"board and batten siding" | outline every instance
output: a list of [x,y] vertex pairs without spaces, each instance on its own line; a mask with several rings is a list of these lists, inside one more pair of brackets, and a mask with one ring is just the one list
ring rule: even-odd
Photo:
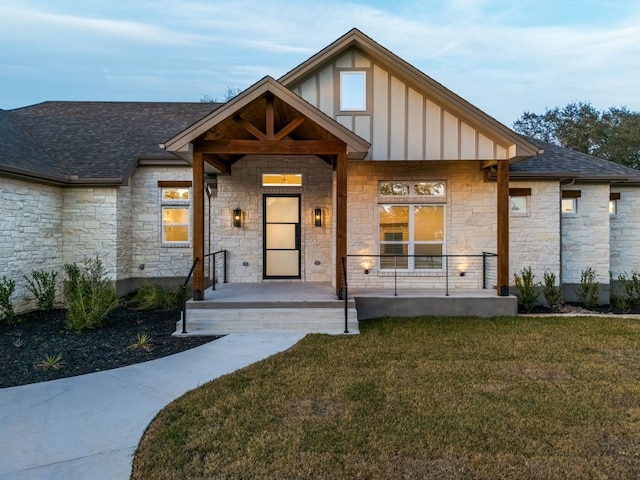
[[[291,90],[308,102],[371,144],[368,160],[482,160],[507,158],[507,147],[499,144],[429,97],[428,92],[424,91],[368,58],[354,47],[331,63],[325,65],[300,82],[292,86]],[[339,83],[341,70],[364,70],[367,74],[367,110],[362,112],[341,112],[339,104]]]

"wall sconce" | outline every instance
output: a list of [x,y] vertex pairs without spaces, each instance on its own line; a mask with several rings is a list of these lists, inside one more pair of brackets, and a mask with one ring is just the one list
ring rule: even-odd
[[321,227],[322,225],[322,209],[320,208],[315,208],[314,213],[314,223],[316,227]]
[[462,271],[460,271],[459,275],[462,277],[464,277],[466,273],[463,269]]
[[363,268],[363,271],[365,275],[369,274],[369,269],[370,271],[371,266],[370,262],[365,260],[361,264],[361,268]]
[[233,210],[233,226],[236,227],[241,227],[242,225],[242,210],[239,208],[237,208]]

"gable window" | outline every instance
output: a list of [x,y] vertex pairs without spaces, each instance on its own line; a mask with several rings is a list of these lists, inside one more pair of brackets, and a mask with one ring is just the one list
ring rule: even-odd
[[366,90],[367,80],[365,71],[340,71],[340,111],[367,111],[367,97]]
[[509,210],[512,216],[527,216],[530,210],[529,201],[531,193],[531,188],[509,188]]
[[578,200],[581,196],[581,190],[563,190],[562,193],[561,210],[563,215],[573,215],[577,214],[578,206]]
[[178,181],[174,182],[168,182],[157,182],[160,188],[161,210],[161,240],[163,245],[184,245],[186,246],[190,244],[191,221],[191,181],[182,182]]

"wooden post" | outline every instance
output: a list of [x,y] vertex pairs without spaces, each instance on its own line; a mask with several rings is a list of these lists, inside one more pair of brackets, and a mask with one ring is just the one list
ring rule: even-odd
[[497,251],[498,255],[497,278],[497,293],[501,296],[505,296],[509,294],[509,195],[509,160],[499,160],[497,163]]
[[336,170],[336,292],[338,296],[341,294],[344,284],[342,269],[342,258],[346,256],[347,252],[347,156],[346,152],[337,155]]
[[195,267],[193,275],[193,296],[194,300],[204,300],[204,244],[204,159],[202,153],[197,152],[193,154],[193,261],[199,260]]

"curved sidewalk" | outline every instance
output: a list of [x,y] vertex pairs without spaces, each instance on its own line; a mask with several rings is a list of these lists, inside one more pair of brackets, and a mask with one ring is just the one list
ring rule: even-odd
[[162,408],[188,391],[222,375],[229,373],[289,348],[305,336],[301,333],[259,333],[255,334],[232,334],[190,350],[156,360],[102,372],[35,384],[0,389],[0,478],[8,480],[62,479],[125,480],[130,478],[132,457],[146,427]]

